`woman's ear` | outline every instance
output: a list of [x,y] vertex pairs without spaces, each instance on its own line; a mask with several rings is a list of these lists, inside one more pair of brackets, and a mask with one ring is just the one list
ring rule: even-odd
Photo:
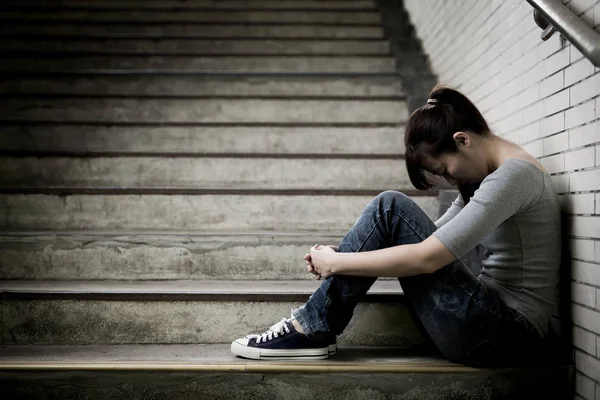
[[468,147],[471,145],[471,141],[469,135],[464,132],[461,131],[454,133],[453,138],[455,142],[457,147]]

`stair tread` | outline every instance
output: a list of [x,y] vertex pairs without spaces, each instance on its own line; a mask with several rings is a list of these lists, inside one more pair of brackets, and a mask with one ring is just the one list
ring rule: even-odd
[[[184,295],[188,294],[223,295],[262,294],[298,295],[312,294],[322,282],[314,280],[274,280],[270,281],[262,280],[152,280],[142,281],[90,280],[66,280],[62,281],[38,280],[6,280],[0,282],[0,293],[28,293],[51,294],[173,294]],[[368,293],[374,295],[404,294],[403,293],[397,280],[378,280],[371,288]]]
[[440,372],[471,372],[484,370],[450,362],[434,355],[427,355],[416,351],[390,347],[339,346],[337,355],[329,359],[318,361],[258,361],[244,359],[231,354],[229,344],[190,344],[186,345],[172,344],[166,345],[97,345],[75,346],[58,345],[42,346],[1,346],[0,369],[38,368],[59,369],[77,368],[104,369],[126,369],[163,370],[176,369],[180,371],[188,370],[243,371],[251,372],[268,371],[302,371],[309,366],[311,372],[331,372],[337,370],[342,371],[350,366],[353,372],[371,372],[379,370],[389,372],[430,372],[434,369]]
[[342,230],[321,231],[317,232],[295,231],[247,230],[242,230],[234,232],[202,230],[138,230],[101,230],[87,229],[85,230],[64,230],[42,231],[17,231],[3,230],[0,234],[1,238],[6,239],[14,236],[21,237],[44,236],[49,236],[55,239],[58,237],[67,237],[71,239],[93,237],[101,236],[105,237],[112,236],[122,237],[133,236],[141,236],[168,237],[171,239],[179,236],[186,242],[190,242],[189,237],[221,237],[228,238],[233,236],[238,237],[254,237],[258,238],[263,237],[282,237],[286,238],[291,237],[299,237],[303,240],[308,237],[319,238],[339,238],[347,232]]
[[66,68],[59,71],[27,71],[23,70],[15,71],[5,71],[4,76],[9,76],[30,77],[63,77],[86,76],[138,76],[142,77],[151,76],[173,76],[177,77],[182,76],[189,76],[216,79],[232,77],[237,79],[241,77],[252,78],[259,78],[264,77],[276,79],[285,78],[372,78],[390,78],[399,79],[400,75],[396,72],[358,71],[254,71],[250,70],[244,71],[233,71],[190,69],[178,69],[120,68],[116,68],[102,69],[92,68],[80,70]]
[[21,21],[17,22],[8,22],[0,27],[0,34],[4,37],[43,35],[48,38],[57,36],[97,38],[231,38],[253,38],[260,39],[264,38],[311,39],[370,39],[379,40],[384,38],[383,29],[379,26],[348,27],[332,25],[297,25],[288,26],[284,24],[251,24],[235,23],[227,25],[197,24],[192,23],[163,25],[154,24],[100,23],[95,24],[89,23],[84,25],[73,22],[51,23],[29,23]]
[[[11,195],[45,195],[54,196],[77,195],[169,195],[192,196],[274,196],[291,197],[295,196],[360,197],[374,197],[386,189],[335,189],[303,188],[277,189],[249,188],[245,189],[176,187],[134,187],[100,186],[45,185],[41,186],[13,186],[0,188],[0,194]],[[400,187],[396,188],[412,198],[437,198],[437,191],[419,191]]]
[[[496,374],[496,368],[478,368],[452,362],[430,351],[415,349],[409,350],[391,346],[339,346],[336,355],[328,359],[315,361],[289,360],[277,360],[269,361],[244,359],[231,353],[229,344],[120,344],[116,345],[26,345],[0,346],[0,370],[91,370],[146,371],[211,372],[302,372],[315,373],[352,372],[422,373],[427,374],[434,373],[471,374],[475,373]],[[554,363],[550,365],[535,364],[526,366],[503,367],[499,371],[502,375],[512,371],[523,373],[529,370],[544,370],[568,367],[569,363]]]
[[178,56],[161,57],[153,56],[66,56],[58,58],[54,56],[45,56],[38,55],[12,57],[4,59],[1,68],[2,73],[31,73],[35,72],[68,74],[79,73],[111,73],[115,74],[125,70],[133,71],[137,74],[144,73],[156,74],[166,72],[171,74],[176,73],[208,74],[221,73],[254,73],[259,72],[265,74],[290,73],[315,73],[319,74],[332,73],[344,74],[349,73],[377,73],[396,74],[395,59],[390,56],[364,56],[360,57],[334,56],[209,56],[202,57]]
[[55,2],[47,1],[38,2],[34,5],[26,4],[19,7],[24,9],[31,8],[60,9],[64,8],[81,9],[113,9],[117,10],[122,9],[162,10],[191,9],[189,10],[210,8],[215,9],[261,9],[282,10],[290,9],[319,10],[337,10],[341,11],[350,10],[375,10],[375,4],[372,0],[360,1],[356,0],[352,1],[279,1],[266,0],[268,1],[255,1],[250,3],[243,1],[228,1],[224,2],[207,0],[201,1],[160,1],[152,0],[143,2],[133,1],[114,1],[110,2],[102,1],[88,1],[84,2],[72,1],[63,1],[57,6]]
[[37,9],[35,10],[5,10],[0,16],[2,22],[14,21],[59,22],[69,22],[78,21],[82,23],[105,23],[109,22],[124,23],[153,23],[157,24],[174,23],[216,23],[227,24],[244,22],[249,23],[270,23],[296,25],[306,25],[323,24],[353,26],[380,26],[380,14],[374,11],[350,10],[346,11],[336,10],[296,10],[290,9],[273,11],[266,9],[228,9],[164,10],[77,10],[61,9],[51,10]]
[[189,38],[173,39],[143,38],[107,39],[84,37],[64,37],[46,38],[42,36],[38,38],[6,38],[0,45],[0,49],[5,54],[18,54],[36,51],[59,54],[94,53],[116,54],[215,55],[239,54],[260,55],[264,54],[313,55],[321,54],[326,55],[390,55],[389,42],[383,39],[373,40],[347,39],[343,41],[322,39],[317,40],[295,39],[287,38],[283,40],[270,38],[230,39],[193,39]]

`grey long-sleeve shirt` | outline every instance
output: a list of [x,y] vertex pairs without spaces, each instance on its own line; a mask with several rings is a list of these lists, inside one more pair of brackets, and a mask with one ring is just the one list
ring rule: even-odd
[[551,177],[532,163],[522,159],[510,158],[484,179],[466,207],[460,194],[442,217],[435,223],[438,228],[433,234],[458,258],[462,258],[479,243],[487,250],[488,258],[482,261],[481,273],[478,277],[487,287],[496,291],[507,306],[519,312],[532,323],[543,337],[547,334],[549,320],[555,308],[561,255],[561,235],[560,208],[557,195]]

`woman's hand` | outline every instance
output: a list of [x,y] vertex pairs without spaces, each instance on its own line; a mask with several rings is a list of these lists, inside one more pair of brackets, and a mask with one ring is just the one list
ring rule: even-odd
[[317,279],[326,278],[334,274],[333,263],[338,247],[330,245],[326,246],[320,245],[315,245],[310,248],[310,252],[303,257],[307,265],[307,271],[312,274],[316,275]]

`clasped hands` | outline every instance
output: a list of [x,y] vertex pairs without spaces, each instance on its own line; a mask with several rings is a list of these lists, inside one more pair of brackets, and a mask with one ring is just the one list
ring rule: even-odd
[[317,280],[328,277],[335,274],[334,267],[334,260],[339,247],[331,245],[315,245],[310,248],[310,252],[303,256],[307,266],[307,271],[315,275]]

